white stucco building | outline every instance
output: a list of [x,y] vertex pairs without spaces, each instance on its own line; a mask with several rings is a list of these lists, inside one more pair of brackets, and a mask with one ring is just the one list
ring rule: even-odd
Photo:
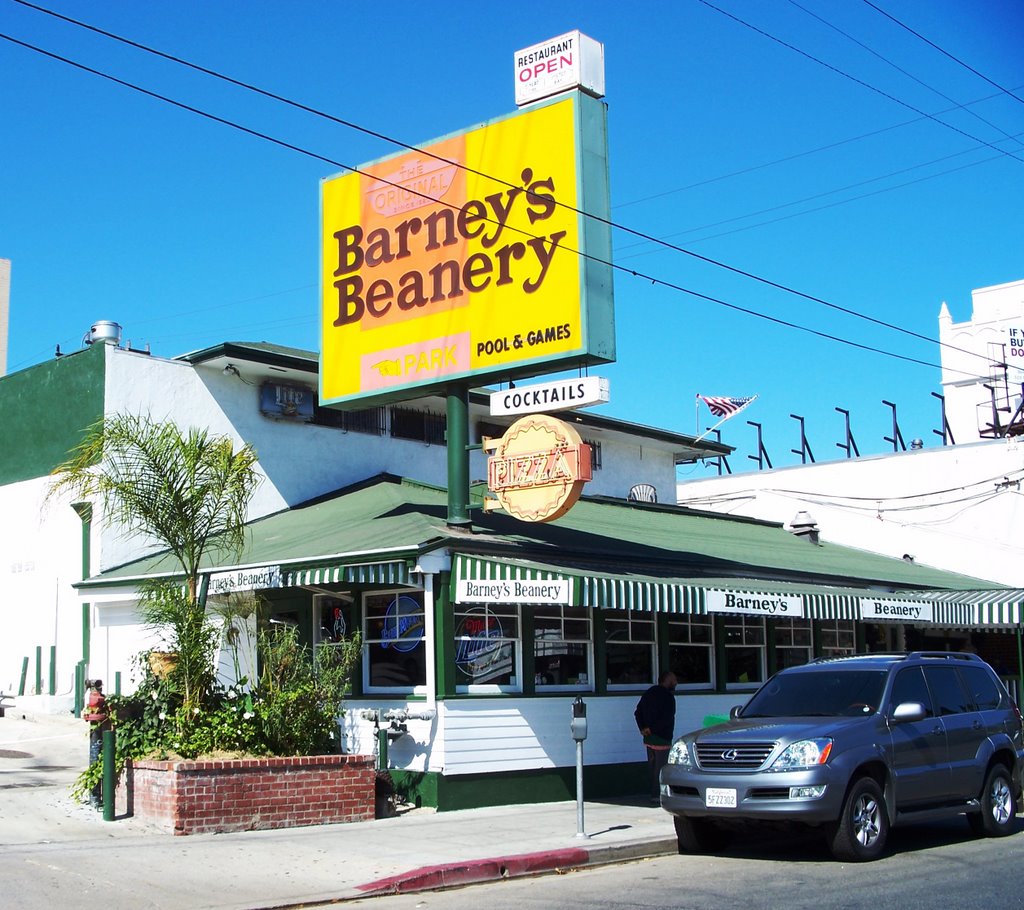
[[1024,428],[1024,416],[1020,413],[1022,385],[1024,381],[1024,280],[977,289],[972,292],[972,310],[970,319],[955,323],[947,304],[943,302],[939,317],[939,340],[941,345],[942,383],[947,422],[956,444],[1017,434]]
[[[270,344],[225,343],[168,360],[121,346],[117,323],[95,324],[94,341],[84,349],[0,378],[0,416],[7,434],[0,451],[0,615],[5,633],[0,637],[0,691],[51,693],[66,703],[74,690],[76,662],[84,658],[83,639],[92,638],[91,674],[107,676],[126,669],[129,656],[154,642],[139,626],[130,605],[106,611],[103,626],[83,610],[74,583],[139,557],[147,551],[146,542],[120,535],[88,510],[48,496],[50,473],[80,440],[85,429],[105,416],[128,412],[206,429],[255,446],[263,481],[250,504],[249,519],[272,514],[383,472],[444,486],[446,482],[445,401],[438,397],[346,414],[316,407],[317,355]],[[650,484],[664,500],[671,501],[677,463],[726,446],[692,445],[692,437],[578,411],[573,419],[583,438],[593,446],[595,470],[587,492],[625,498],[636,483]],[[499,435],[514,418],[488,418],[486,396],[473,394],[470,401],[470,428],[476,442],[482,434]],[[470,478],[487,477],[484,453],[473,451]]]
[[947,303],[942,302],[938,319],[942,366],[941,380],[951,445],[688,481],[677,486],[679,504],[789,523],[801,512],[812,516],[823,539],[1024,589],[1024,440],[1018,435],[1024,428],[1018,408],[1024,372],[1024,280],[973,290],[971,319],[954,323]]

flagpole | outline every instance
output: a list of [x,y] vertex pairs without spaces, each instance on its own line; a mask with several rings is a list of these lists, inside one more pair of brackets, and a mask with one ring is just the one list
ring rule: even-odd
[[700,441],[714,431],[731,417],[736,415],[735,414],[729,415],[721,419],[715,424],[703,433],[697,436],[694,440],[695,443]]
[[[709,434],[713,432],[724,423],[731,418],[736,416],[744,410],[759,397],[755,395],[735,411],[719,420],[716,424],[694,439],[694,443],[699,442]],[[699,420],[698,422],[698,430],[699,428]]]

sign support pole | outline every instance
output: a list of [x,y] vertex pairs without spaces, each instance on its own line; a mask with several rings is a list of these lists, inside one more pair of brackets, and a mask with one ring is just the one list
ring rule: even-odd
[[446,403],[446,414],[448,510],[447,523],[449,527],[467,527],[471,522],[469,515],[469,386],[465,382],[448,387]]

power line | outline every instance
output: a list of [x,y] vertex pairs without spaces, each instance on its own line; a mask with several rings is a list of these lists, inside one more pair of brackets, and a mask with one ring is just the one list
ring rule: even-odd
[[[509,187],[513,185],[501,179],[467,167],[463,164],[393,138],[309,106],[159,50],[50,10],[25,0],[12,0],[17,3],[117,41],[147,52],[268,98],[403,148],[426,155],[444,163],[458,167],[473,174]],[[567,208],[582,216],[591,218],[612,228],[623,231],[647,242],[651,242],[782,291],[885,328],[983,360],[991,365],[991,360],[982,354],[957,347],[930,337],[808,294],[695,252],[640,231],[615,223],[610,220],[559,202],[560,206]],[[337,164],[347,170],[359,172],[355,167]]]
[[863,0],[867,5],[939,52],[962,67],[966,69],[1003,93],[1023,104],[1024,99],[1017,95],[1012,91],[1001,85],[922,35],[869,0]]
[[934,116],[923,111],[887,92],[799,48],[706,0],[698,0],[700,3],[743,26],[819,65],[879,95],[979,144],[987,146],[1002,154],[1024,164],[1024,158],[1019,157]]
[[[876,136],[927,120],[929,117],[921,116],[865,133],[792,154],[776,159],[722,174],[679,187],[613,205],[612,209],[621,209],[723,181],[796,160]],[[988,95],[969,102],[965,105],[957,105],[936,112],[936,116],[953,112],[962,108],[992,100],[999,95]]]
[[[366,174],[362,170],[174,99],[0,32],[0,37],[12,43],[165,103],[322,162],[358,174]],[[576,254],[661,286],[749,315],[862,350],[880,354],[907,362],[938,369],[941,365],[856,342],[762,313],[629,268],[578,250],[571,250]],[[559,203],[564,207],[609,226],[774,288],[878,325],[935,344],[950,347],[939,341],[800,291],[664,241],[644,232],[621,225],[599,216]],[[445,162],[463,166],[425,150],[398,141],[257,88],[252,90],[355,129]],[[182,60],[183,64],[248,89],[246,84]],[[149,48],[84,24],[88,28],[145,50]],[[422,198],[453,208],[452,204],[418,191]],[[992,362],[984,354],[955,348],[963,353]],[[482,177],[513,186],[495,177],[468,169]],[[50,12],[23,0],[12,1],[45,12]],[[378,176],[374,177],[380,182],[400,188],[398,184]],[[154,50],[160,56],[176,61],[178,59]],[[510,228],[531,237],[526,231]],[[63,20],[68,17],[52,14]]]
[[959,104],[954,99],[895,63],[887,57],[880,53],[823,17],[805,7],[795,0],[789,0],[790,4],[796,7],[808,15],[827,26],[913,81],[951,103],[955,105],[956,109],[962,110],[1003,135],[1007,140],[1015,138],[995,124],[986,119],[966,105]]
[[[978,149],[967,149],[922,163],[819,193],[727,219],[663,235],[662,239],[680,236],[710,229],[809,202],[839,193],[851,190],[927,167],[975,152]],[[971,167],[1001,159],[1001,156],[992,156],[968,164],[868,193],[837,201],[828,205],[805,210],[786,217],[794,217],[811,213],[908,186],[915,183],[956,172]],[[777,222],[784,219],[775,219],[747,227],[756,227]],[[642,242],[625,246],[619,249],[626,250],[642,246]],[[1016,139],[1024,135],[1022,133],[1008,138]],[[713,235],[715,237],[724,236],[730,233]],[[704,240],[712,238],[700,238]]]

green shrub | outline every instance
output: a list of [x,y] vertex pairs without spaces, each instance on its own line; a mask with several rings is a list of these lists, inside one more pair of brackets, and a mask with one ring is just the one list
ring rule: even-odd
[[[186,690],[175,677],[178,667],[165,677],[158,677],[150,668],[147,651],[136,657],[143,681],[132,695],[107,697],[108,718],[115,731],[115,771],[120,776],[129,760],[214,757],[281,756],[340,753],[341,749],[338,720],[351,687],[351,676],[361,653],[361,636],[315,649],[299,643],[297,629],[287,626],[259,632],[256,644],[260,676],[252,687],[246,679],[229,688],[218,687],[211,672],[205,691]],[[90,765],[77,779],[72,794],[82,800],[102,779],[102,759]]]

